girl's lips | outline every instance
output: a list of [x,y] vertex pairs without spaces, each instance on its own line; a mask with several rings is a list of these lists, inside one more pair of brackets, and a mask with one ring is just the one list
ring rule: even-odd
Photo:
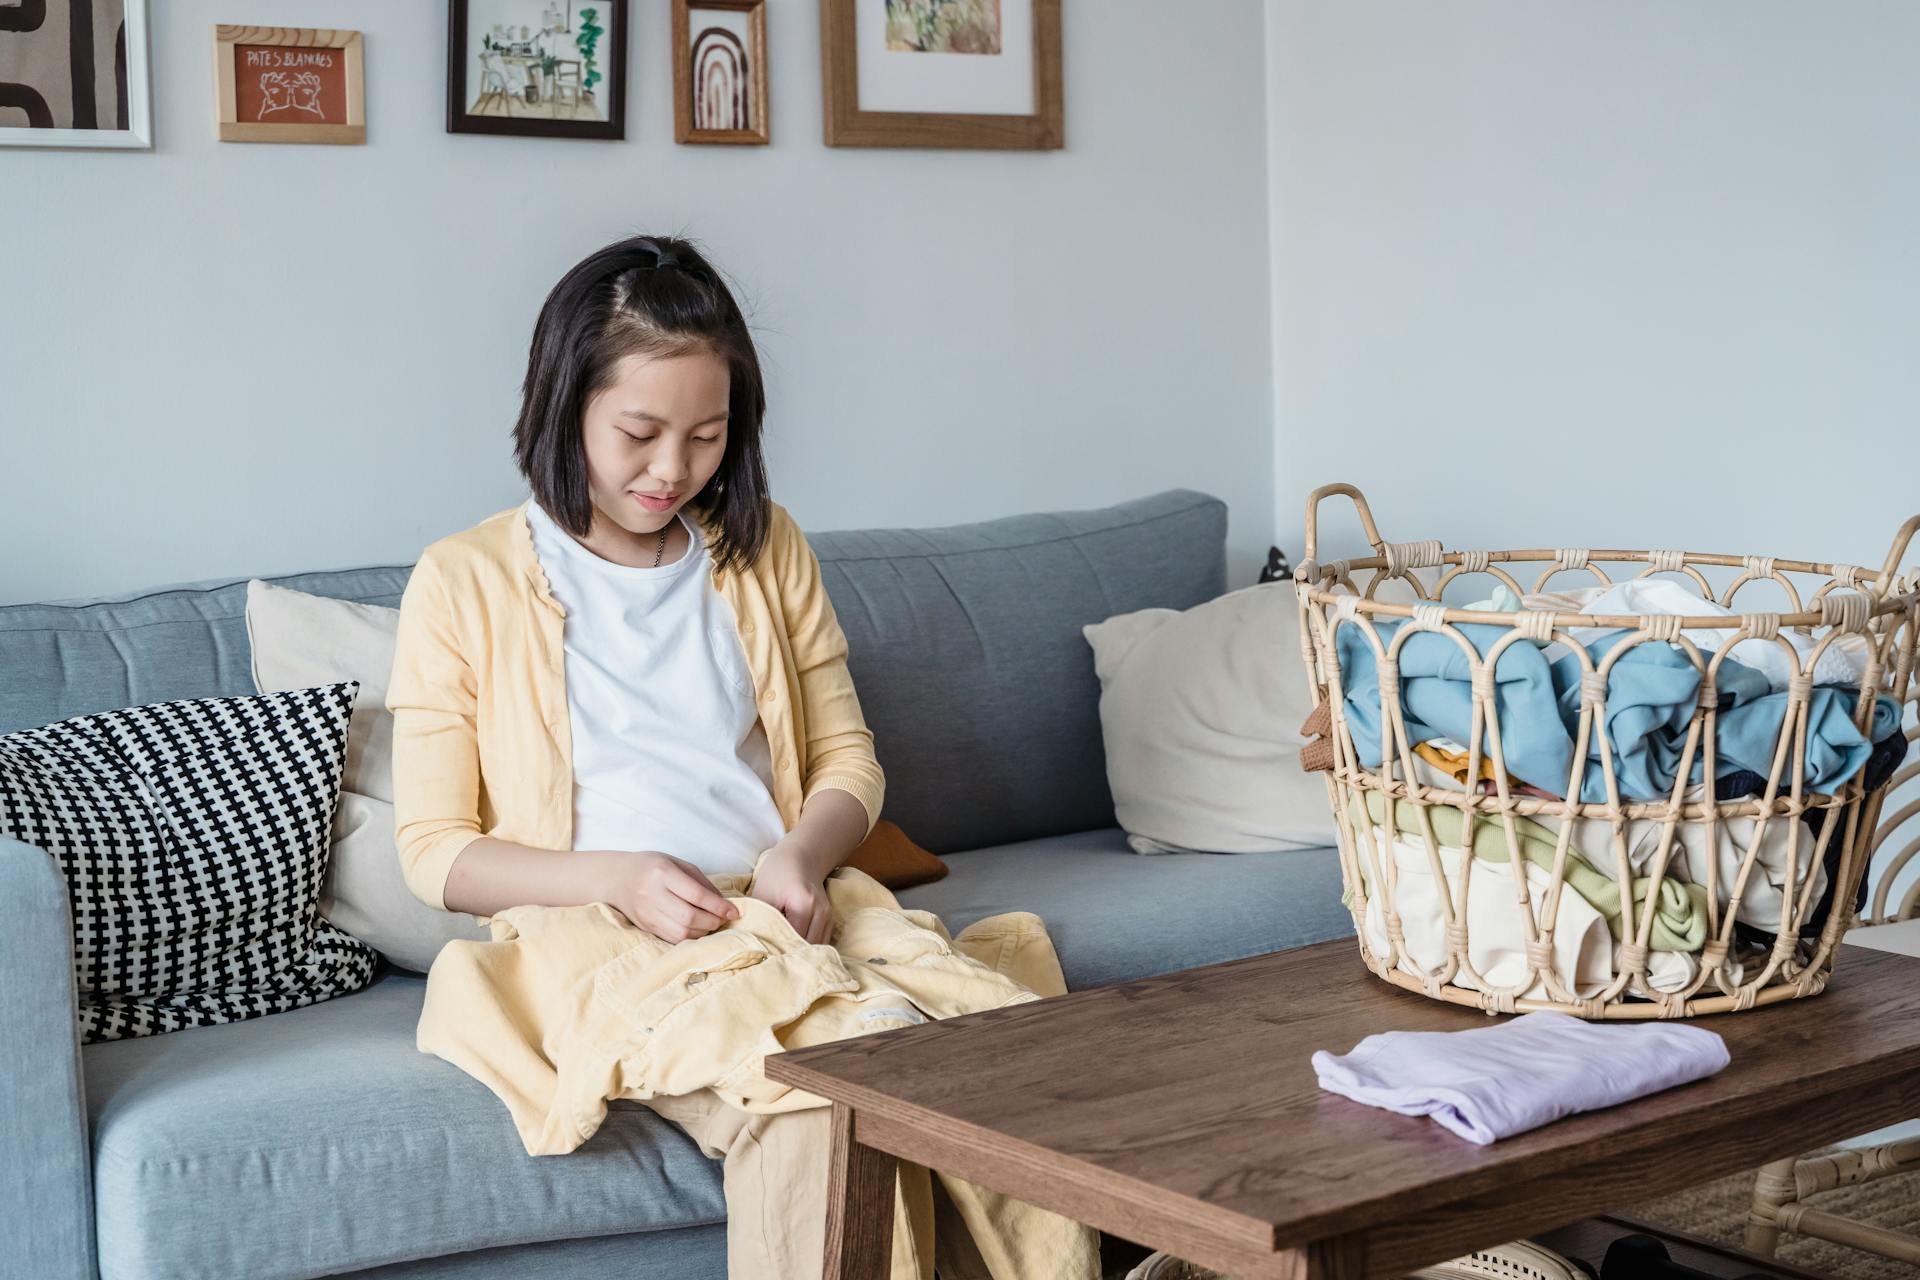
[[678,495],[653,495],[633,492],[633,496],[649,509],[660,510],[670,507]]

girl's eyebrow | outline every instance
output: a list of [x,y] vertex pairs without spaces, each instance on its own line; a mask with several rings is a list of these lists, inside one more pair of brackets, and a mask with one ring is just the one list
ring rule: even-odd
[[[665,419],[643,411],[629,409],[621,412],[618,416],[633,418],[663,426],[670,425]],[[693,424],[696,428],[727,419],[730,411],[723,411],[705,419],[700,422]]]

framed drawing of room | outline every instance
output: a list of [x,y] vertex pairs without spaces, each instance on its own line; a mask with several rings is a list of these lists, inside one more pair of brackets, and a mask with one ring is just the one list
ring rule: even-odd
[[1056,149],[1065,145],[1060,0],[820,0],[823,71],[824,138],[828,146],[1018,149]]

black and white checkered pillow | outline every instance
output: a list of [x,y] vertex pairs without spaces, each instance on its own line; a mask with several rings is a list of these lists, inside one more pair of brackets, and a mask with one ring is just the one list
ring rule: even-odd
[[377,953],[316,914],[343,769],[349,715],[358,681],[265,695],[176,701],[82,716],[0,737],[0,832],[48,851],[65,875],[74,927],[74,955],[83,1043],[150,1035],[286,1011],[364,988],[375,976]]

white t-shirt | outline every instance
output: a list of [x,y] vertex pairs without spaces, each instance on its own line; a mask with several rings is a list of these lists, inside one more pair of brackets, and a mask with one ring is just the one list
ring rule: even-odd
[[558,526],[536,501],[525,504],[534,546],[554,598],[564,607],[564,673],[571,725],[575,849],[657,850],[676,855],[711,873],[751,873],[756,857],[785,833],[773,798],[770,752],[731,607],[711,584],[709,552],[698,526],[676,512],[692,539],[681,558],[653,569],[616,564],[593,553]]

